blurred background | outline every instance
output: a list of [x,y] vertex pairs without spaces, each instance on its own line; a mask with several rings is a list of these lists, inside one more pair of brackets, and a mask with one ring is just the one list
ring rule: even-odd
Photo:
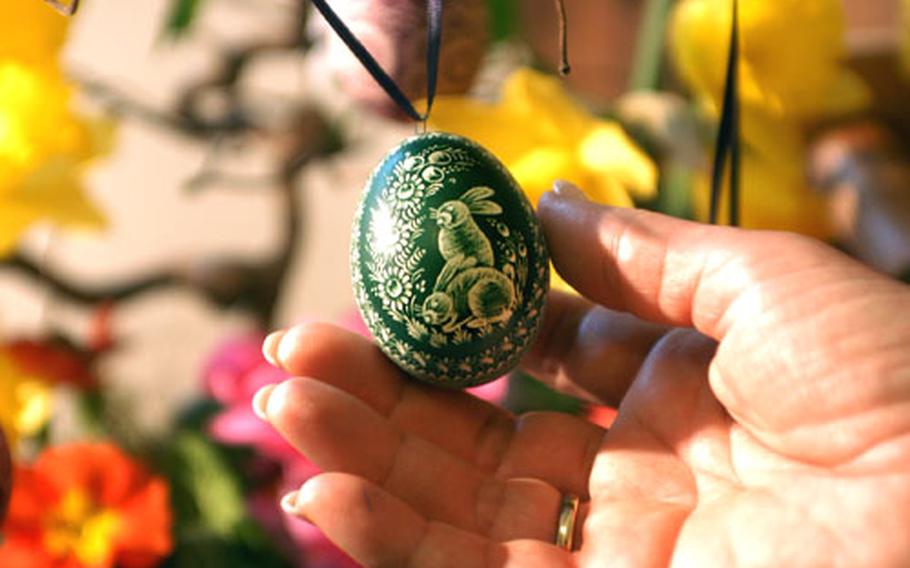
[[[257,349],[267,331],[309,320],[328,320],[366,334],[354,307],[348,260],[353,213],[366,178],[389,149],[416,131],[304,0],[84,0],[71,18],[40,0],[5,0],[0,8],[0,385],[0,417],[17,470],[7,536],[36,530],[21,503],[34,498],[25,474],[53,476],[51,463],[123,463],[152,511],[147,540],[120,541],[90,506],[63,480],[43,509],[94,529],[95,549],[85,543],[83,531],[54,533],[53,545],[18,544],[12,536],[0,550],[0,565],[68,556],[80,565],[275,566],[343,566],[351,564],[312,528],[296,526],[278,512],[277,499],[316,471],[254,418],[248,404],[258,386],[284,378],[262,360]],[[439,100],[428,127],[471,136],[500,156],[534,201],[557,177],[576,182],[595,200],[705,220],[708,180],[730,33],[729,0],[565,0],[570,75],[559,78],[559,24],[553,0],[450,0],[446,2]],[[796,231],[824,239],[895,278],[910,279],[910,184],[907,145],[910,135],[910,3],[897,0],[741,0],[743,169],[742,220],[747,227]],[[420,0],[348,0],[330,3],[410,97],[424,97],[425,11]],[[580,413],[607,425],[614,411],[556,394],[518,374],[484,387],[477,394],[516,411],[541,408]],[[130,512],[110,505],[124,524]]]

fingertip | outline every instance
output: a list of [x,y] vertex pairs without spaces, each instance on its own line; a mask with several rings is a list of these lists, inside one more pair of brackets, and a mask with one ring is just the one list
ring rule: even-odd
[[277,330],[268,335],[263,342],[262,349],[262,353],[265,359],[272,365],[280,368],[281,364],[278,358],[278,348],[280,343],[286,332],[286,330]]
[[300,489],[294,493],[294,506],[295,512],[305,516],[307,510],[311,509],[317,505],[322,492],[323,481],[327,474],[322,474],[311,477],[301,485]]
[[584,202],[589,200],[587,196],[578,186],[566,180],[556,179],[553,185],[552,193],[557,197],[571,200]]
[[551,190],[544,193],[538,201],[538,211],[542,217],[546,217],[554,213],[574,211],[578,212],[585,211],[608,211],[616,209],[612,206],[592,201],[584,190],[571,182],[564,180],[555,180]]
[[281,368],[288,370],[293,369],[296,356],[306,336],[309,325],[305,323],[297,325],[287,330],[278,338],[275,348],[275,358]]
[[537,211],[551,252],[557,253],[563,245],[578,246],[577,238],[585,237],[588,229],[595,226],[602,221],[602,216],[611,213],[614,208],[590,201],[581,189],[570,183],[557,180],[554,184],[553,190],[544,193],[538,202]]
[[284,331],[274,340],[274,357],[283,369],[295,375],[310,374],[309,368],[316,362],[324,362],[334,359],[343,351],[350,353],[351,349],[357,349],[370,342],[361,336],[328,323],[316,321],[309,321],[294,326]]
[[258,408],[257,412],[262,412],[277,428],[290,420],[298,418],[301,413],[308,409],[308,406],[304,406],[305,399],[303,395],[305,378],[294,377],[273,385],[267,385],[254,395],[254,408]]
[[382,488],[358,476],[336,472],[318,474],[307,480],[296,494],[293,514],[318,526],[327,537],[353,558],[366,565],[405,566],[417,547],[426,528],[426,521],[405,503]]
[[[403,376],[400,370],[391,363],[372,341],[358,334],[328,323],[312,321],[294,326],[283,333],[275,351],[275,356],[283,370],[292,375],[310,377],[334,386],[359,398],[378,409],[390,409],[397,402]],[[363,380],[367,375],[371,380]]]
[[255,414],[261,419],[268,422],[268,416],[267,412],[268,406],[268,402],[276,385],[270,384],[262,387],[255,393],[252,402],[252,406]]
[[297,490],[292,490],[283,496],[280,501],[280,506],[285,513],[296,515],[297,513],[297,502],[299,491]]

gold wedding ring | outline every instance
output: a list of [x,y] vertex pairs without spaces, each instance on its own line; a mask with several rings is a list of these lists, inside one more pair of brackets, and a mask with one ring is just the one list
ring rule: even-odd
[[555,544],[560,547],[570,551],[573,549],[575,528],[580,502],[580,497],[572,495],[565,495],[562,500],[559,513],[555,540]]

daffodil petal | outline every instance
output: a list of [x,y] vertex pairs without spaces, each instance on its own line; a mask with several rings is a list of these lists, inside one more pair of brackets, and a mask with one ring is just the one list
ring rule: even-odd
[[527,124],[520,116],[498,104],[487,103],[464,97],[440,97],[434,104],[433,111],[428,123],[432,129],[461,135],[474,140],[491,151],[501,160],[506,163],[516,160],[533,146],[533,140],[517,134],[527,130]]
[[3,258],[11,253],[18,244],[22,235],[35,220],[35,216],[31,210],[17,205],[5,205],[2,214],[2,222],[0,222],[0,258]]
[[512,74],[503,89],[502,104],[523,119],[534,123],[533,130],[538,133],[535,138],[552,142],[560,141],[574,145],[596,119],[575,101],[570,97],[562,82],[557,78],[523,67]]
[[589,179],[585,186],[585,192],[589,199],[595,202],[606,204],[617,207],[634,207],[634,202],[627,189],[629,189],[617,180],[609,177],[597,176]]
[[568,152],[557,147],[542,147],[529,152],[511,165],[510,169],[513,175],[528,197],[535,206],[544,192],[551,190],[554,180],[563,179],[582,186],[585,177],[583,172],[578,168],[573,156]]
[[579,295],[579,293],[559,275],[555,268],[551,267],[550,276],[550,288],[561,292]]
[[657,170],[649,157],[641,151],[616,123],[599,119],[570,97],[560,79],[529,69],[518,69],[505,81],[499,103],[484,103],[461,97],[442,97],[434,108],[430,123],[432,127],[462,135],[475,140],[489,149],[502,160],[535,204],[542,194],[550,189],[556,178],[574,182],[596,200],[615,205],[627,206],[633,204],[629,193],[642,197],[652,197],[656,189]]
[[20,407],[15,419],[15,428],[19,434],[27,436],[34,435],[50,420],[53,404],[51,389],[46,383],[38,380],[27,380],[19,384],[16,390],[16,395]]
[[607,178],[618,183],[626,190],[641,198],[653,198],[657,193],[657,168],[647,155],[637,147],[618,124],[601,123],[591,129],[581,141],[578,150],[578,157],[584,167],[593,175]]
[[10,356],[0,350],[0,425],[13,447],[21,436],[34,434],[47,423],[51,414],[52,397],[50,388],[46,383],[30,375],[18,366]]
[[103,216],[85,195],[81,181],[86,162],[110,148],[114,129],[112,122],[88,120],[72,112],[70,105],[70,88],[54,64],[29,64],[14,60],[0,60],[0,255],[9,254],[22,234],[35,222],[47,221],[64,226],[99,228],[104,226]]
[[105,218],[86,196],[80,181],[81,173],[79,165],[65,158],[59,158],[48,161],[29,174],[7,197],[22,207],[31,209],[36,219],[51,221],[59,225],[93,229],[100,229],[105,227]]
[[22,1],[17,0],[0,2],[0,59],[12,58],[33,63],[42,63],[56,58],[65,40],[69,21],[40,1]]
[[[832,236],[825,199],[807,185],[801,171],[786,163],[778,166],[772,161],[761,159],[757,154],[748,153],[743,156],[740,203],[741,224],[744,228],[796,232],[824,239]],[[702,220],[707,220],[710,189],[710,177],[704,173],[696,181],[693,194],[695,214]],[[728,190],[725,185],[720,211],[726,211]]]
[[828,91],[827,96],[821,100],[821,106],[825,114],[832,115],[842,115],[865,108],[871,103],[872,97],[869,87],[857,74],[849,70],[842,70],[832,82],[832,86]]

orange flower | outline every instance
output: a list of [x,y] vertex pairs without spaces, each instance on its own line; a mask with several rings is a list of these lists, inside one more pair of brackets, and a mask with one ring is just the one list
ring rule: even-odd
[[142,568],[156,565],[172,550],[171,516],[167,486],[163,480],[152,476],[140,465],[110,443],[76,443],[51,448],[42,453],[32,466],[17,466],[14,476],[14,487],[8,516],[3,526],[4,543],[0,547],[0,566],[40,568],[109,568],[115,566],[127,568]]

